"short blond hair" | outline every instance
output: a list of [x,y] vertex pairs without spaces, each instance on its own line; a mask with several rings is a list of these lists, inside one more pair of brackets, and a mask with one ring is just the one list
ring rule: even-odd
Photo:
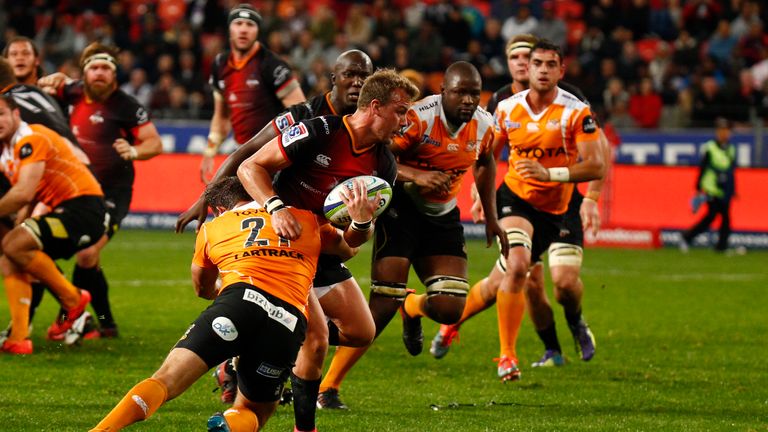
[[419,89],[407,78],[399,74],[393,69],[380,69],[366,79],[361,90],[358,102],[358,108],[366,109],[374,99],[379,100],[383,105],[391,102],[392,92],[397,89],[403,89],[408,95],[410,100],[413,101],[419,96]]

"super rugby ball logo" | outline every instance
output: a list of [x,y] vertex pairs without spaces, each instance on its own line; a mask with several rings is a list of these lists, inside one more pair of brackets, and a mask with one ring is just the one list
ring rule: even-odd
[[301,139],[309,136],[308,130],[305,124],[300,122],[292,126],[282,134],[282,143],[283,147],[287,147],[293,143]]
[[275,120],[275,125],[278,131],[283,132],[293,124],[296,123],[290,112],[283,115],[278,116]]

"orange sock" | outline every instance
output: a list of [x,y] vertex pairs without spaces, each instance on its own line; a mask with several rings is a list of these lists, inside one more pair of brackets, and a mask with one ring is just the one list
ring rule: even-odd
[[493,303],[489,303],[484,300],[482,291],[486,285],[487,278],[484,278],[473,285],[468,293],[465,306],[461,317],[457,324],[461,324],[473,316],[488,308]]
[[256,414],[245,407],[239,406],[240,407],[227,409],[223,414],[227,423],[227,424],[232,432],[254,432],[258,431],[259,422]]
[[417,294],[412,294],[407,296],[404,302],[404,309],[408,316],[414,318],[427,316],[424,310],[424,305],[426,301],[426,294],[415,295]]
[[128,425],[144,420],[153,414],[165,401],[167,397],[167,387],[160,381],[153,378],[149,378],[135,385],[112,410],[91,432],[102,431],[117,431]]
[[60,273],[52,259],[42,251],[38,250],[33,258],[24,270],[40,280],[49,287],[58,297],[62,305],[67,309],[76,306],[80,299],[80,295],[79,290]]
[[330,365],[320,385],[319,390],[321,392],[330,388],[339,389],[343,380],[347,374],[367,351],[369,347],[362,347],[356,348],[339,346],[336,351],[333,357]]
[[503,290],[499,290],[497,294],[497,307],[501,356],[507,356],[517,361],[516,347],[516,343],[520,327],[522,323],[525,310],[525,299],[523,291],[516,293]]
[[32,291],[29,276],[25,273],[12,273],[4,278],[4,282],[11,316],[11,320],[12,330],[8,340],[12,342],[21,342],[29,336],[29,309],[31,302]]

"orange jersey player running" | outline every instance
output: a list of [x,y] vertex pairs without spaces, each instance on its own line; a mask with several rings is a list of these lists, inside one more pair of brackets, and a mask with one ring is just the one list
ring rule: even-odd
[[48,330],[48,338],[65,334],[82,315],[90,299],[89,293],[78,289],[64,278],[52,260],[72,257],[76,252],[92,245],[102,237],[105,231],[106,206],[100,186],[87,167],[77,159],[64,139],[53,131],[41,125],[30,125],[20,120],[19,110],[12,95],[1,95],[0,100],[0,167],[13,186],[0,199],[0,217],[13,214],[40,202],[53,209],[49,214],[29,218],[6,234],[2,241],[3,255],[0,259],[0,264],[11,313],[12,331],[2,346],[2,351],[17,354],[31,354],[33,349],[31,340],[27,339],[29,331],[28,321],[31,292],[30,275],[45,283],[57,296],[65,312]]
[[[493,197],[496,166],[491,146],[493,141],[493,120],[490,114],[478,107],[481,87],[481,75],[469,62],[456,62],[447,68],[441,94],[427,97],[416,103],[408,112],[408,126],[402,135],[395,138],[391,147],[398,158],[398,180],[394,187],[393,200],[388,210],[379,217],[376,229],[369,306],[376,323],[376,335],[380,334],[399,308],[403,319],[403,338],[406,348],[412,356],[422,351],[423,339],[420,318],[427,317],[443,324],[454,323],[460,318],[468,289],[465,244],[456,197],[464,174],[471,169],[475,176],[486,213],[492,215],[485,226],[489,246],[494,237],[503,242],[504,234],[497,222]],[[322,408],[343,408],[338,392],[342,379],[368,349],[340,347],[322,384],[318,405]],[[410,294],[406,287],[409,271],[412,264],[426,288],[426,294]]]
[[496,299],[499,322],[500,351],[497,372],[502,381],[519,379],[520,373],[517,364],[516,342],[525,307],[523,290],[531,263],[532,253],[539,254],[560,238],[563,219],[576,182],[586,181],[602,178],[604,170],[603,152],[599,143],[599,130],[588,106],[573,95],[556,87],[564,72],[560,47],[542,39],[531,48],[529,64],[530,89],[516,94],[499,103],[495,113],[497,134],[495,146],[510,145],[509,170],[497,192],[498,217],[507,234],[510,252],[504,263],[506,268]]
[[304,339],[307,323],[307,302],[321,247],[321,236],[317,216],[310,211],[293,208],[285,209],[303,226],[302,237],[290,240],[278,236],[273,228],[271,215],[259,203],[253,202],[236,177],[226,177],[208,186],[205,199],[218,216],[202,226],[198,233],[191,270],[195,290],[200,297],[215,300],[193,323],[171,351],[159,369],[149,378],[134,386],[103,420],[92,431],[116,431],[150,416],[164,403],[180,395],[211,368],[228,358],[239,355],[237,395],[233,407],[222,414],[215,414],[208,421],[209,430],[224,431],[255,431],[261,428],[276,409],[282,388]]

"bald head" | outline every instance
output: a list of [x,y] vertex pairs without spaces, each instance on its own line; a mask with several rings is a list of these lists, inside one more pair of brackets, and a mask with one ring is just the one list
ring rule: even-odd
[[331,97],[334,107],[339,114],[350,114],[355,111],[362,86],[365,79],[373,73],[373,66],[370,57],[365,53],[359,50],[350,50],[342,53],[335,62],[331,76],[333,87]]
[[441,94],[442,98],[443,110],[448,120],[455,126],[468,121],[472,118],[479,103],[482,83],[480,74],[476,68],[468,62],[461,61],[452,64],[445,71]]

